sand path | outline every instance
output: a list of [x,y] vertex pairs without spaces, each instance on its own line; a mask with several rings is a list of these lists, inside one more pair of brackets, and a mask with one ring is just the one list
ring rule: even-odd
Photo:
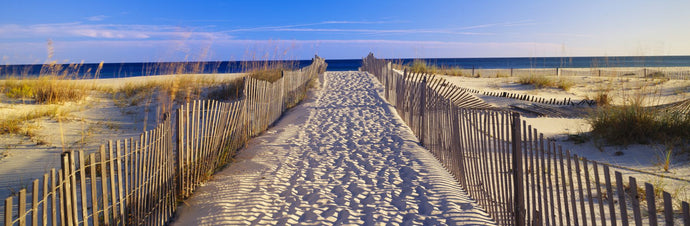
[[468,196],[452,177],[429,152],[419,145],[412,133],[390,106],[380,95],[382,87],[371,75],[361,72],[327,72],[322,90],[317,91],[301,105],[290,110],[276,126],[251,141],[248,148],[240,151],[235,161],[226,169],[216,174],[212,180],[198,189],[193,196],[182,205],[174,225],[216,225],[221,224],[240,225],[253,224],[266,225],[318,225],[347,224],[367,225],[410,224],[439,225],[492,224],[491,220]]

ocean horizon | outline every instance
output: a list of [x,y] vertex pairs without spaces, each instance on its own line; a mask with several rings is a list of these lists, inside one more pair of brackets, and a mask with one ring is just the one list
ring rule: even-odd
[[[417,58],[387,59],[397,63],[410,64],[417,59],[421,59],[432,65],[447,67],[457,67],[465,69],[498,69],[551,68],[580,68],[603,67],[690,67],[690,56],[614,56],[612,57],[518,57],[484,58]],[[204,62],[140,62],[118,63],[104,63],[97,78],[114,78],[171,74],[171,65],[181,66],[183,73],[236,73],[241,72],[248,61],[206,61]],[[15,65],[0,65],[0,77],[17,76],[39,76],[44,64],[17,64]],[[361,65],[362,59],[327,59],[328,66],[327,71],[344,71],[357,70]],[[76,68],[70,69],[69,65],[76,65],[72,64],[59,64],[62,68],[72,75],[76,75],[80,78],[94,78],[99,64],[95,63],[85,63]],[[295,65],[300,68],[311,64],[311,60],[295,60]]]

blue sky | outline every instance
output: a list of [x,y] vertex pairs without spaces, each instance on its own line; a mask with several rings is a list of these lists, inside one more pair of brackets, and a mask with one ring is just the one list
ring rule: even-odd
[[60,62],[147,62],[194,60],[217,60],[270,59],[308,59],[317,54],[328,59],[346,59],[361,58],[371,51],[381,57],[400,58],[423,57],[530,57],[555,56],[686,55],[690,55],[690,27],[687,11],[690,7],[690,1],[507,1],[233,1],[221,0],[199,1],[61,1],[5,0],[0,8],[0,64],[43,63],[48,60],[48,40],[52,40],[54,53],[51,59]]

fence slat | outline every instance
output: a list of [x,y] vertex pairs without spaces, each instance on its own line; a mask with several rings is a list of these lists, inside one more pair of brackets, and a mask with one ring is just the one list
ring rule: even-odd
[[587,224],[587,218],[585,205],[585,201],[583,188],[581,176],[581,171],[579,161],[580,163],[580,158],[578,155],[574,155],[575,163],[576,178],[578,186],[578,191],[580,206],[580,210],[582,222],[582,224],[586,226]]
[[565,214],[566,219],[565,221],[566,225],[571,225],[570,220],[571,216],[569,211],[568,196],[568,188],[567,184],[568,184],[565,174],[566,169],[565,168],[563,155],[563,151],[561,146],[558,147],[559,162],[561,170],[561,178],[563,186],[562,190],[563,192],[563,206]]
[[43,193],[42,198],[43,196],[42,205],[42,221],[44,225],[48,225],[48,207],[49,207],[48,203],[50,199],[49,196],[50,193],[48,192],[49,188],[49,182],[50,178],[48,173],[43,174]]
[[5,199],[5,210],[4,219],[5,225],[7,225],[8,226],[13,224],[13,215],[12,211],[13,207],[13,198],[14,197],[10,196]]
[[27,219],[26,212],[26,189],[22,189],[19,191],[18,202],[18,216],[19,222],[18,220],[19,226],[25,226],[26,224],[26,217]]
[[32,189],[32,198],[31,213],[32,225],[36,226],[37,224],[38,226],[38,218],[39,212],[38,214],[39,196],[39,180],[37,179],[33,181]]
[[687,202],[683,201],[682,204],[682,217],[684,225],[690,225],[690,206]]
[[628,220],[627,207],[624,190],[622,175],[620,172],[616,171],[615,174],[616,184],[618,196],[618,200],[620,208],[622,225],[628,225]]
[[66,221],[66,225],[73,225],[76,220],[73,219],[73,207],[72,209],[73,204],[71,194],[72,194],[71,183],[72,174],[70,171],[69,157],[69,152],[66,152],[61,155],[62,160],[63,178],[61,181],[62,189],[60,190],[64,192],[61,201],[63,204],[65,212],[63,212]]
[[[57,219],[58,215],[57,210],[58,212],[57,197],[57,191],[58,189],[56,183],[56,171],[53,167],[50,171],[51,183],[50,181],[52,195],[51,196],[51,207],[52,205],[51,212],[51,219],[52,225],[57,225],[58,223]],[[64,222],[60,222],[63,223],[64,225]]]
[[114,161],[116,165],[117,185],[117,198],[120,212],[118,213],[121,224],[124,225],[126,224],[125,206],[126,202],[124,200],[123,195],[123,176],[126,174],[123,174],[123,168],[122,149],[121,144],[122,146],[121,140],[117,140],[115,143],[115,159]]
[[648,209],[649,223],[650,226],[654,226],[658,225],[657,217],[656,204],[654,190],[654,186],[648,183],[645,183],[645,188],[647,204]]
[[662,193],[663,195],[664,206],[665,222],[667,226],[671,226],[674,225],[674,220],[672,203],[671,194],[665,191]]
[[[597,221],[596,216],[594,209],[593,198],[591,190],[591,182],[589,174],[588,166],[587,162],[589,161],[585,158],[582,158],[583,165],[583,169],[585,176],[585,180],[587,192],[588,206],[589,206],[590,216],[592,223],[592,225],[597,225]],[[605,219],[601,219],[602,222],[605,222]]]
[[[564,225],[563,217],[563,213],[561,200],[559,179],[558,158],[558,153],[557,148],[555,142],[551,142],[552,149],[553,155],[554,167],[555,185],[556,186],[551,189],[555,190],[557,206],[556,208],[558,212],[556,216],[557,217],[559,221],[559,225]],[[559,170],[562,172],[563,168]]]
[[74,225],[78,225],[80,221],[79,220],[79,209],[78,211],[79,206],[77,201],[78,199],[77,193],[77,189],[78,185],[76,181],[77,176],[76,173],[75,152],[74,151],[70,151],[68,155],[67,155],[69,163],[68,167],[70,175],[69,176],[69,181],[71,189],[70,190],[71,194],[70,195],[71,197],[72,209],[71,209]]
[[94,226],[98,226],[99,224],[99,208],[98,197],[96,177],[97,175],[96,165],[97,161],[95,153],[91,153],[89,156],[89,165],[90,173],[91,195],[92,219],[92,223]]
[[99,174],[101,177],[102,205],[104,225],[110,225],[110,215],[109,211],[110,207],[108,195],[107,168],[107,162],[105,150],[105,145],[101,145],[99,150],[100,158],[99,164],[101,170]]
[[612,187],[612,183],[611,179],[609,166],[605,165],[604,164],[603,170],[604,168],[605,184],[607,192],[608,203],[609,209],[610,219],[614,219],[610,223],[614,226],[617,224],[615,219],[616,219],[615,211],[614,194]]
[[[600,175],[599,174],[598,166],[597,162],[593,161],[592,163],[592,167],[594,172],[594,183],[599,201],[598,200],[599,205],[599,209],[600,221],[602,226],[606,226],[606,217],[604,205],[604,200],[603,195],[601,191]],[[610,219],[611,221],[615,221],[615,219]]]
[[640,208],[640,203],[638,191],[638,188],[636,180],[634,177],[629,177],[629,184],[631,192],[631,201],[634,219],[635,220],[635,224],[640,226],[643,225],[642,220],[642,218]]
[[56,190],[59,194],[59,196],[58,200],[60,200],[59,209],[60,221],[60,225],[67,225],[65,221],[66,215],[65,206],[66,202],[63,200],[65,200],[64,187],[64,183],[63,170],[57,170],[57,180],[58,184],[56,188]]

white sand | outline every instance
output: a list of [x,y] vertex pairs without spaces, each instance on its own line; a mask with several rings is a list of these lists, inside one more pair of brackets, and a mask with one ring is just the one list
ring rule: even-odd
[[[690,80],[670,80],[666,81],[641,78],[624,77],[562,76],[577,84],[568,91],[552,88],[536,89],[530,85],[523,85],[516,83],[518,78],[475,78],[442,76],[457,86],[484,91],[496,92],[501,91],[523,94],[528,94],[548,99],[553,98],[579,100],[594,96],[597,90],[604,88],[609,88],[614,104],[620,104],[625,103],[640,95],[644,97],[646,105],[650,106],[670,103],[690,99]],[[690,153],[681,153],[678,149],[673,153],[669,172],[665,172],[662,167],[666,147],[662,145],[630,145],[626,147],[604,145],[591,140],[581,144],[568,140],[568,136],[590,132],[591,128],[586,118],[563,118],[525,116],[521,118],[534,127],[547,138],[555,139],[557,143],[573,153],[591,160],[612,164],[656,174],[690,180]],[[661,186],[684,201],[690,201],[690,192],[686,191],[690,183],[676,180],[662,180],[655,176],[643,173],[620,170],[628,176],[633,176],[639,181],[652,183]],[[529,102],[513,99],[480,95],[476,95],[486,102],[499,107],[508,107],[515,104],[524,104]]]
[[467,195],[454,179],[427,150],[420,146],[410,130],[395,113],[394,109],[380,97],[382,86],[370,75],[360,72],[328,72],[325,76],[325,84],[322,90],[314,92],[306,102],[291,110],[277,124],[263,135],[252,140],[247,148],[240,151],[234,162],[199,189],[181,207],[174,225],[246,225],[250,224],[269,225],[301,224],[306,225],[330,225],[339,223],[363,225],[405,224],[409,223],[437,225],[492,224],[491,220]]
[[[57,105],[40,105],[9,100],[0,94],[0,120],[11,118],[33,111],[56,107],[67,113],[63,120],[59,121],[45,117],[28,121],[21,126],[25,128],[32,128],[33,134],[29,136],[14,134],[0,135],[0,198],[4,198],[22,188],[28,188],[34,179],[40,178],[52,168],[60,168],[59,156],[65,150],[76,150],[95,151],[101,144],[107,144],[107,140],[116,140],[137,136],[146,129],[151,130],[157,123],[157,100],[147,100],[135,106],[118,107],[110,94],[95,91],[84,100],[77,103],[68,103]],[[244,74],[236,73],[234,74],[201,74],[148,76],[108,79],[75,80],[71,82],[86,84],[107,89],[116,89],[129,83],[138,84],[152,82],[168,81],[178,76],[187,76],[185,78],[213,80],[217,82],[241,78]],[[0,213],[2,208],[0,204]]]

